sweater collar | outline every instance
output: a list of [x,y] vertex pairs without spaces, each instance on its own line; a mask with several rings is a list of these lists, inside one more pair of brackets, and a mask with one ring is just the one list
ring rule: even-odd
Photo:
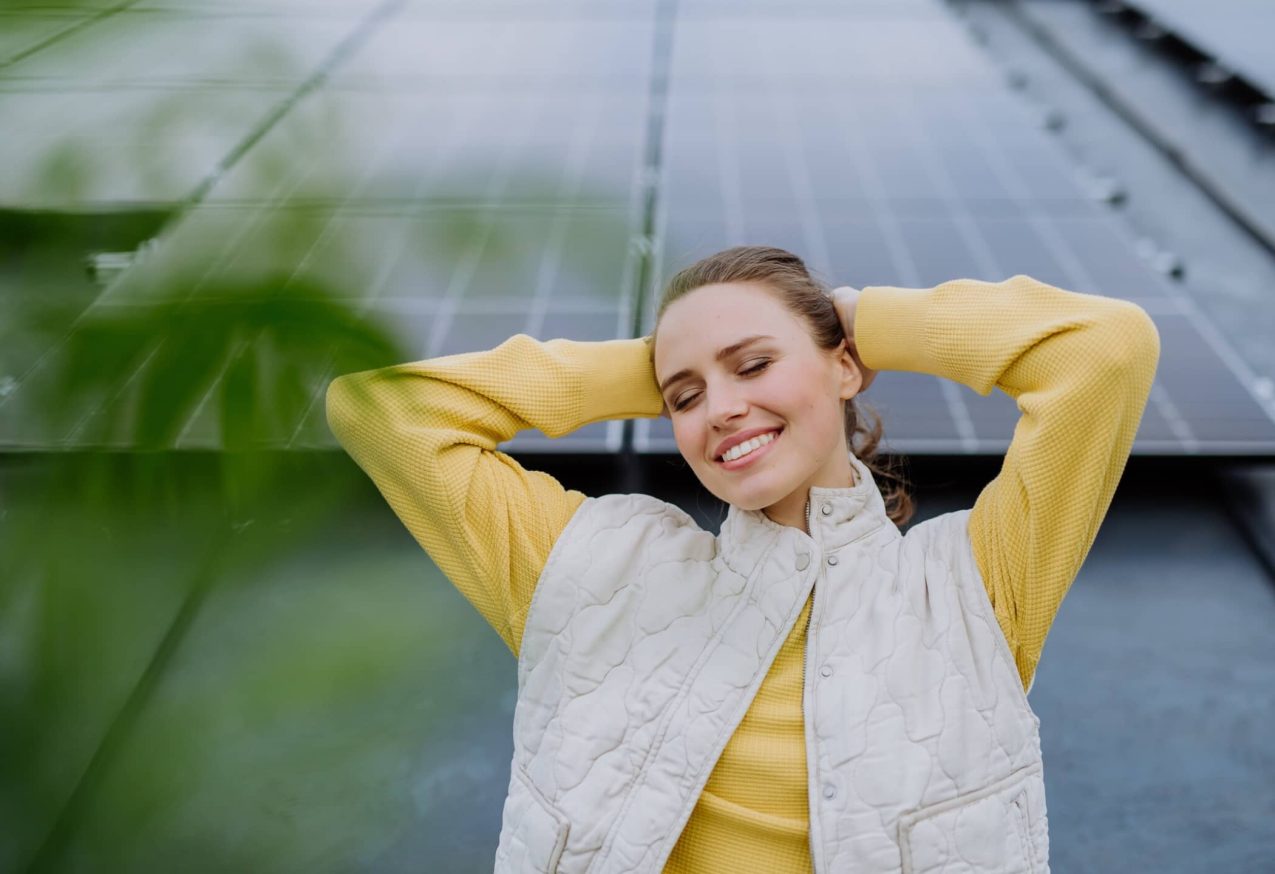
[[720,537],[723,556],[741,573],[755,565],[772,544],[787,540],[797,547],[813,538],[819,552],[826,553],[835,550],[870,533],[883,525],[893,525],[887,514],[883,499],[871,473],[863,462],[850,452],[849,459],[856,473],[856,485],[848,487],[811,487],[810,492],[810,538],[799,529],[773,522],[760,510],[743,510],[732,504],[722,525]]

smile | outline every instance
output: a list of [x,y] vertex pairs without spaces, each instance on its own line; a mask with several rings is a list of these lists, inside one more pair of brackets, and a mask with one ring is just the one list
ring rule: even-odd
[[769,452],[769,448],[781,435],[782,429],[757,436],[728,450],[717,463],[727,470],[736,470],[749,465]]

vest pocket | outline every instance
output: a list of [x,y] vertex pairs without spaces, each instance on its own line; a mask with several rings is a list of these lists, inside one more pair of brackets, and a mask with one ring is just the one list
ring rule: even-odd
[[904,813],[899,819],[899,837],[903,874],[956,874],[960,872],[978,872],[982,874],[1044,874],[1048,872],[1046,838],[1037,836],[1045,826],[1042,768],[1034,764],[978,790]]
[[553,874],[556,870],[567,840],[569,824],[565,816],[551,804],[533,784],[520,765],[514,763],[512,767],[509,792],[503,809],[502,826],[496,857],[495,871],[500,872],[535,872],[539,874]]

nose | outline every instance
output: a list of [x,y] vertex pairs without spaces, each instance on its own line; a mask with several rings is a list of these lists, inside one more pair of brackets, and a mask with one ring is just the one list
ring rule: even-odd
[[710,425],[719,429],[727,426],[731,419],[745,415],[748,410],[748,404],[743,395],[731,381],[727,381],[705,389],[708,412],[708,420]]

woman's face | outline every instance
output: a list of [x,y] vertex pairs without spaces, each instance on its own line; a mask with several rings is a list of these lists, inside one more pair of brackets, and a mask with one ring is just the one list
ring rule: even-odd
[[[658,324],[654,363],[656,377],[670,414],[677,446],[704,486],[720,499],[746,510],[771,509],[770,518],[797,525],[810,486],[847,487],[854,480],[844,437],[843,401],[857,394],[861,383],[860,373],[844,344],[837,350],[819,350],[803,320],[788,310],[766,286],[750,283],[725,283],[700,287],[669,305]],[[771,441],[738,458],[722,453],[741,437]]]

